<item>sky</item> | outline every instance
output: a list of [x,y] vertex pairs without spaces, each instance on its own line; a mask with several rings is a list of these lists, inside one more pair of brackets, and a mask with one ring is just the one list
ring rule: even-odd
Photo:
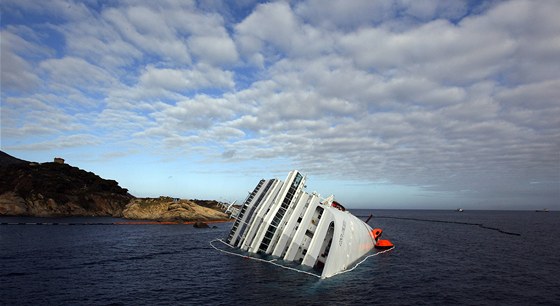
[[284,179],[293,168],[307,175],[307,190],[327,196],[333,193],[339,202],[350,208],[398,209],[560,209],[560,17],[560,0],[521,1],[349,0],[270,1],[65,1],[1,0],[1,150],[24,160],[48,162],[58,155],[72,165],[116,181],[136,197],[168,196],[241,202],[262,177]]

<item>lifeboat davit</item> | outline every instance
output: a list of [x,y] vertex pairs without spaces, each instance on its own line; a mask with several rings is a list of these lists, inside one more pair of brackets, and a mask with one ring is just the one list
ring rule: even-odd
[[376,228],[371,231],[371,233],[372,237],[377,241],[380,236],[381,236],[383,231],[381,230],[383,229]]
[[377,249],[389,249],[395,246],[388,240],[381,240],[381,239],[377,241],[374,247]]

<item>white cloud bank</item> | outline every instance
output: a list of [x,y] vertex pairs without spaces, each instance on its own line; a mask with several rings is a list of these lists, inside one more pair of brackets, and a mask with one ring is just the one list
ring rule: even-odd
[[[404,1],[304,1],[255,4],[249,11],[223,1],[201,7],[189,2],[117,2],[110,5],[77,4],[71,1],[52,1],[39,8],[31,1],[3,1],[2,46],[2,150],[25,156],[38,151],[50,158],[54,150],[86,161],[105,156],[124,156],[123,152],[134,152],[135,160],[151,160],[157,155],[168,164],[191,158],[220,173],[282,174],[293,167],[331,181],[360,182],[361,189],[351,189],[362,197],[375,196],[371,183],[412,187],[435,201],[438,193],[448,201],[479,207],[521,208],[558,205],[560,194],[560,21],[554,14],[560,10],[559,1],[498,1],[494,2]],[[399,204],[415,207],[404,198]],[[356,205],[367,205],[367,201],[356,200]]]

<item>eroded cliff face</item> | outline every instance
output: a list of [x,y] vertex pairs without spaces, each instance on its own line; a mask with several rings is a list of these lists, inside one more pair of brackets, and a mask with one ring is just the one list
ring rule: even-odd
[[140,198],[134,199],[127,205],[123,212],[123,217],[131,219],[157,220],[160,221],[202,221],[225,220],[229,219],[228,215],[221,211],[218,207],[217,202],[213,201],[204,201],[192,200],[176,199],[169,197],[160,197],[158,198]]
[[76,216],[103,216],[122,217],[123,206],[130,200],[127,196],[104,195],[91,195],[89,202],[85,205],[77,200],[64,202],[60,203],[52,198],[46,198],[41,194],[34,195],[25,199],[14,192],[8,192],[0,195],[0,215],[17,216],[53,217]]
[[121,217],[123,209],[134,197],[128,193],[127,189],[121,188],[116,181],[104,179],[94,174],[66,164],[56,163],[36,163],[19,160],[2,152],[0,167],[0,215],[31,216],[47,217],[60,216],[108,216]]

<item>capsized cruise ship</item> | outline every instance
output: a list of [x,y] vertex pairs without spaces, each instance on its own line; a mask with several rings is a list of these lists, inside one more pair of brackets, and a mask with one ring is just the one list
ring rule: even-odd
[[228,237],[226,243],[249,253],[271,255],[277,258],[298,263],[303,266],[318,271],[322,278],[328,278],[349,269],[375,246],[381,232],[379,229],[374,230],[366,223],[349,212],[331,196],[323,199],[316,193],[306,193],[305,188],[306,177],[296,170],[289,173],[284,182],[277,179],[260,180],[255,188],[248,196],[240,208]]

